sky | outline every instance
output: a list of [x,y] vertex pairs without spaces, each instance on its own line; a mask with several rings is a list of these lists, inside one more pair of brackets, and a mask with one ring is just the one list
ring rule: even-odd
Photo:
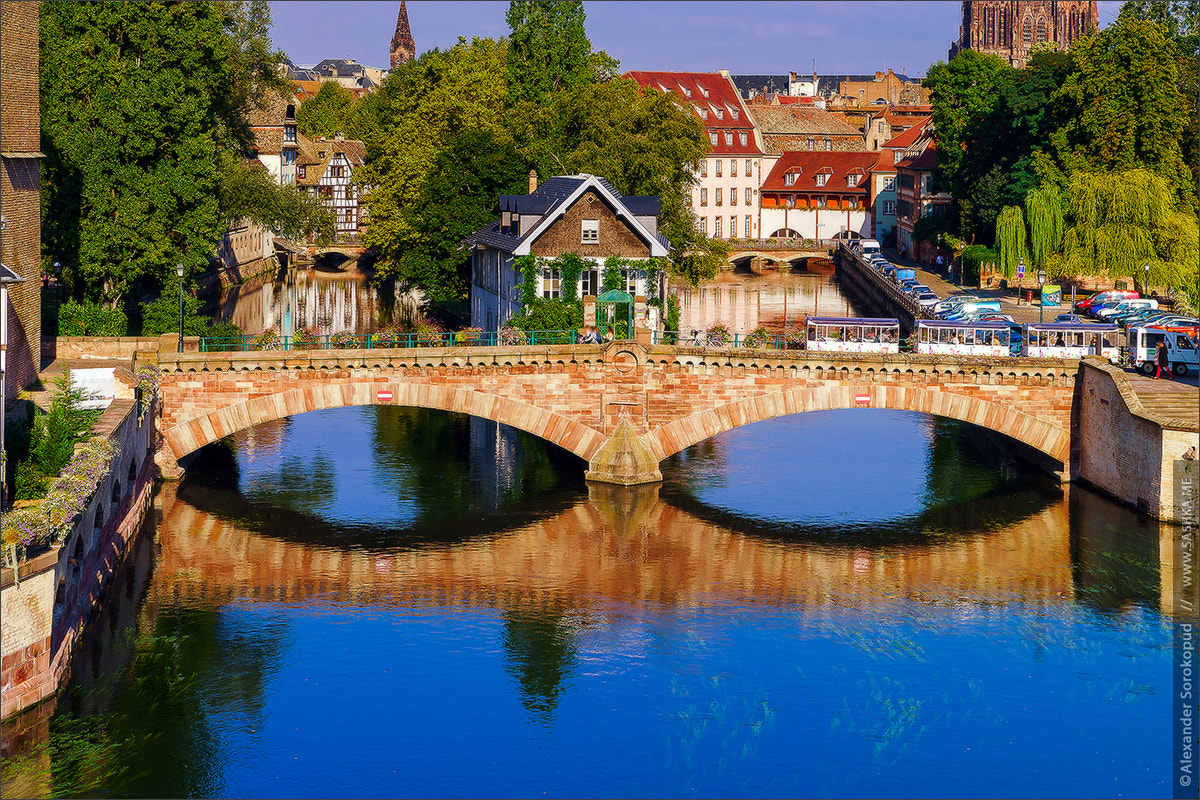
[[[588,33],[594,48],[621,60],[621,70],[728,71],[734,74],[786,74],[791,71],[826,74],[863,74],[889,68],[916,77],[924,76],[930,64],[947,58],[948,47],[957,38],[962,3],[949,0],[810,0],[803,2],[732,0],[721,2],[641,0],[590,0],[585,3]],[[305,1],[286,0],[272,3],[272,42],[298,64],[313,64],[325,58],[351,58],[368,65],[386,69],[400,1],[329,0]],[[509,3],[498,0],[408,0],[407,11],[418,52],[453,46],[459,36],[503,37],[509,33],[504,17]],[[1122,2],[1105,0],[1099,3],[1101,28],[1113,22]]]

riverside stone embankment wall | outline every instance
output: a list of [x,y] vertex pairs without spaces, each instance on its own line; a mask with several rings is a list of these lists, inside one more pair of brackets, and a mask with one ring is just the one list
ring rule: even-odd
[[[1122,370],[1096,358],[1082,361],[1079,383],[1079,431],[1080,439],[1078,477],[1093,486],[1162,520],[1180,523],[1185,522],[1181,505],[1181,487],[1187,462],[1191,460],[1193,477],[1196,463],[1195,454],[1200,448],[1200,421],[1164,418],[1144,408]],[[1190,449],[1191,459],[1185,458]]]
[[138,530],[152,495],[156,470],[152,453],[156,444],[157,399],[142,415],[132,399],[117,399],[106,409],[93,430],[118,445],[110,470],[60,546],[53,547],[20,565],[19,583],[11,568],[0,570],[0,715],[5,719],[54,695],[67,679],[72,654],[85,626],[101,602],[110,579],[127,557],[128,545]]

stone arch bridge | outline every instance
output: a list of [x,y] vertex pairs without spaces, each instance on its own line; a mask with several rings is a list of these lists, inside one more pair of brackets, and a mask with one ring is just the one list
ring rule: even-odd
[[460,412],[508,424],[563,447],[588,463],[587,479],[629,485],[661,480],[658,464],[663,459],[720,432],[773,417],[809,411],[850,408],[887,408],[929,413],[990,428],[1034,448],[1065,469],[1070,462],[1077,361],[939,356],[821,353],[799,350],[763,351],[640,345],[632,342],[613,342],[602,346],[474,347],[226,353],[158,353],[162,377],[162,444],[157,457],[165,475],[177,475],[194,451],[233,432],[270,420],[314,410],[353,405],[406,405]]

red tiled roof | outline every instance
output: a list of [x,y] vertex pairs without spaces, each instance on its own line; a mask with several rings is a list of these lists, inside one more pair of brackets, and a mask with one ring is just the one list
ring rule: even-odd
[[924,132],[925,128],[932,119],[932,117],[923,117],[921,118],[912,120],[911,127],[891,139],[883,144],[883,148],[901,149],[905,149],[913,145]]
[[936,152],[936,145],[931,141],[926,148],[918,155],[908,158],[903,159],[895,164],[897,169],[927,170],[931,170],[935,168],[937,163]]
[[860,136],[860,131],[849,125],[845,120],[830,112],[814,107],[796,108],[780,106],[755,106],[752,115],[763,134],[833,135]]
[[[868,194],[870,181],[863,179],[855,186],[847,186],[846,175],[868,173],[873,169],[880,154],[876,152],[824,152],[790,151],[782,154],[761,186],[760,192],[855,194]],[[817,186],[816,176],[823,173],[830,176],[824,186]],[[784,181],[784,176],[789,173],[796,174],[795,183],[789,187]]]
[[[760,154],[753,135],[754,125],[736,89],[730,80],[718,73],[664,72],[630,71],[624,77],[631,78],[643,88],[651,88],[673,94],[678,102],[702,120],[710,132],[715,130],[721,133],[715,146],[710,144],[710,154]],[[724,145],[724,131],[734,133],[732,145]],[[740,145],[738,131],[747,133],[747,145]]]

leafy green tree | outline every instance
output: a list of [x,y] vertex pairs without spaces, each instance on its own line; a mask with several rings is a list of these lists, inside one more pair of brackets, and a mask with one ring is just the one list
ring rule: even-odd
[[594,53],[585,28],[586,15],[581,0],[511,0],[506,17],[510,30],[506,59],[509,105],[516,105],[525,101],[544,106],[552,95],[562,90],[580,89],[597,81],[604,81],[616,74],[620,63],[603,53]]
[[31,457],[43,475],[53,477],[59,475],[73,454],[75,445],[87,438],[93,425],[102,413],[102,409],[85,409],[81,406],[91,397],[90,393],[71,384],[70,371],[67,370],[54,381],[54,391],[49,412],[35,419],[30,450]]
[[[1166,35],[1176,46],[1177,56],[1178,87],[1183,98],[1193,98],[1200,96],[1200,6],[1200,0],[1128,0],[1122,5],[1120,16],[1145,20],[1161,25]],[[1185,131],[1181,141],[1181,148],[1185,163],[1192,169],[1194,186],[1200,179],[1200,110],[1195,102],[1186,102],[1187,111]]]
[[980,132],[990,121],[1012,79],[1013,68],[997,56],[966,49],[948,63],[937,63],[931,66],[924,84],[929,88],[934,111],[933,122],[937,132],[938,164],[935,174],[935,182],[956,197],[967,197],[966,186],[969,176],[964,168],[966,144],[980,137]]
[[280,68],[287,56],[281,51],[274,49],[269,34],[272,20],[268,0],[223,0],[220,4],[225,15],[225,29],[232,45],[229,50],[227,69],[230,80],[216,99],[217,113],[235,150],[248,151],[253,145],[253,137],[248,122],[249,116],[254,107],[261,105],[269,92],[289,93],[294,87]]
[[1200,249],[1200,228],[1193,213],[1181,209],[1173,186],[1163,177],[1144,169],[1110,173],[1078,172],[1070,179],[1062,254],[1050,260],[1050,272],[1057,277],[1100,273],[1143,281],[1149,266],[1149,285],[1171,288],[1189,298],[1192,308],[1196,308]]
[[1048,183],[1029,192],[1025,198],[1025,216],[1029,229],[1029,249],[1033,267],[1045,268],[1051,255],[1059,250],[1064,232],[1063,210],[1060,196],[1053,184]]
[[467,293],[469,259],[460,246],[462,240],[495,218],[493,210],[498,194],[520,194],[527,189],[528,173],[511,137],[504,130],[468,129],[453,136],[438,156],[420,194],[406,212],[411,232],[395,257],[395,275],[408,283],[420,286],[430,302],[441,303],[465,297]]
[[309,196],[293,185],[280,185],[262,166],[254,166],[239,158],[226,153],[221,160],[222,167],[218,195],[221,217],[228,220],[248,219],[277,234],[289,238],[314,237],[318,243],[323,244],[333,239],[336,233],[336,213],[317,198]]
[[1028,260],[1028,253],[1025,221],[1021,206],[1005,206],[998,215],[996,226],[996,246],[999,256],[999,266],[1004,275],[1010,278],[1017,276],[1019,262]]
[[[179,303],[178,278],[173,287],[168,286],[156,299],[141,304],[142,316],[142,336],[160,336],[166,333],[177,333],[179,329]],[[183,332],[185,336],[207,336],[211,325],[209,318],[200,313],[202,302],[189,292],[183,292],[184,328]]]
[[499,41],[476,38],[470,44],[461,38],[455,46],[447,51],[431,50],[393,70],[378,91],[362,100],[359,129],[368,150],[368,160],[359,180],[371,190],[365,195],[372,221],[364,235],[365,244],[379,248],[376,278],[399,277],[424,289],[433,288],[412,275],[401,273],[400,257],[420,236],[414,210],[439,159],[461,131],[490,131],[502,140],[506,83],[497,79],[505,73],[505,45]]
[[1193,175],[1184,160],[1180,144],[1187,122],[1187,106],[1179,90],[1177,50],[1159,25],[1127,15],[1109,27],[1081,41],[1074,52],[1075,69],[1058,94],[1067,102],[1067,123],[1050,137],[1059,168],[1065,177],[1090,170],[1123,171],[1145,168],[1163,177],[1173,187],[1179,199],[1187,198],[1195,206]]
[[276,67],[282,55],[269,51],[269,7],[264,1],[240,2],[48,4],[42,8],[40,31],[42,136],[46,157],[43,175],[43,243],[47,255],[59,261],[74,296],[116,306],[136,282],[160,283],[179,261],[193,271],[202,267],[230,220],[221,213],[220,196],[224,154],[242,155],[253,141],[245,116],[267,89],[283,85]]
[[330,137],[342,132],[351,138],[357,138],[357,133],[353,130],[355,98],[352,92],[335,81],[324,81],[316,95],[304,101],[297,112],[296,117],[299,131],[309,137]]

